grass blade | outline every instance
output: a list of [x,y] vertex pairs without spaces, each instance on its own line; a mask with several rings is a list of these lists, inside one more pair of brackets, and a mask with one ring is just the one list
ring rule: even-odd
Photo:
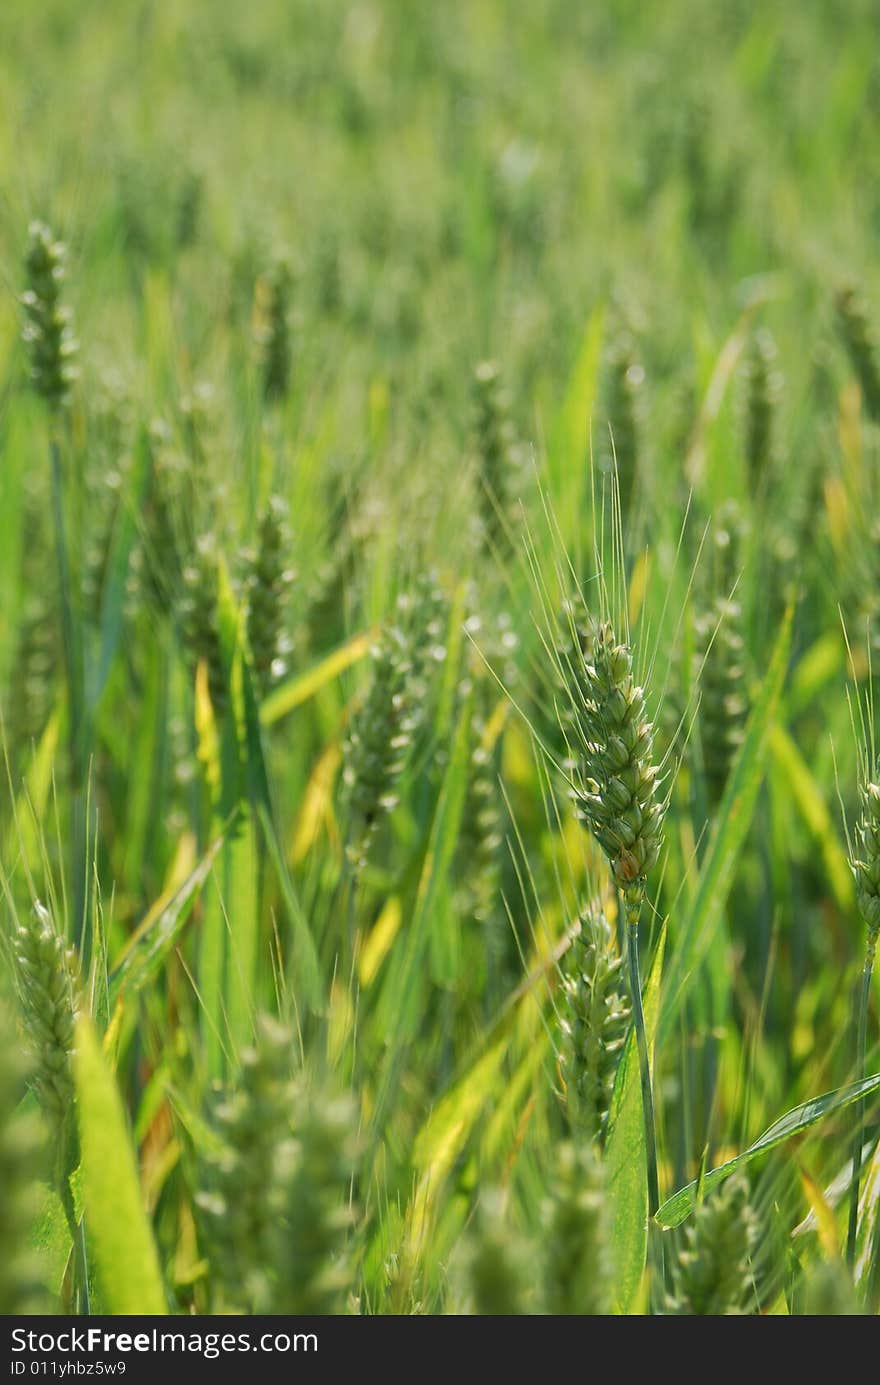
[[104,1056],[96,1030],[90,1018],[82,1015],[77,1023],[74,1067],[82,1158],[82,1189],[88,1240],[91,1247],[105,1309],[110,1314],[164,1315],[167,1310],[155,1242],[143,1204],[135,1155],[116,1083]]
[[[611,1213],[611,1247],[615,1270],[614,1311],[623,1314],[632,1311],[639,1294],[647,1256],[648,1232],[647,1182],[640,1074],[635,1032],[630,1028],[618,1069],[612,1098],[604,1160]],[[665,931],[661,935],[644,989],[643,1000],[646,1036],[651,1051],[658,1025]]]
[[[814,1098],[792,1109],[776,1121],[745,1151],[706,1173],[702,1180],[702,1188],[705,1193],[723,1181],[733,1172],[761,1154],[767,1152],[805,1130],[827,1116],[842,1110],[864,1097],[880,1090],[880,1074],[875,1074],[865,1079]],[[669,1198],[660,1208],[656,1220],[663,1228],[672,1228],[684,1221],[696,1205],[699,1181],[695,1180]]]

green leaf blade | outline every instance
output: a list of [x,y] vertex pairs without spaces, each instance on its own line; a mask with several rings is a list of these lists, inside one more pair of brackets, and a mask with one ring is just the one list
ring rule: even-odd
[[77,1022],[74,1069],[82,1162],[82,1186],[87,1234],[107,1312],[114,1315],[165,1315],[167,1308],[155,1242],[143,1203],[135,1155],[117,1085],[104,1056],[92,1019],[82,1015]]
[[[810,1127],[828,1115],[841,1111],[855,1102],[880,1090],[880,1074],[875,1074],[863,1080],[811,1099],[787,1112],[775,1122],[751,1145],[738,1155],[706,1173],[702,1180],[702,1191],[707,1192],[722,1182],[731,1174],[761,1154],[767,1152]],[[656,1217],[657,1223],[666,1229],[676,1228],[690,1214],[697,1202],[699,1183],[695,1180],[676,1193],[661,1206]]]

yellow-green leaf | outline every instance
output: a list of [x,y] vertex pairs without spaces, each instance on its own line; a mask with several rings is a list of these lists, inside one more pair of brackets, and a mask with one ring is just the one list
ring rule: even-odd
[[104,1056],[98,1035],[90,1018],[82,1015],[77,1022],[74,1067],[82,1163],[82,1189],[87,1238],[107,1312],[113,1315],[164,1315],[167,1309],[155,1243],[142,1198],[135,1155],[117,1085]]

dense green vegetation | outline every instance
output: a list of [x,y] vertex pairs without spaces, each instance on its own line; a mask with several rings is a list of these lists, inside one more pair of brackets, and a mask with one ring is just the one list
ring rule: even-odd
[[880,607],[880,356],[871,324],[880,322],[880,69],[873,4],[577,5],[558,0],[165,2],[7,0],[0,9],[0,701],[3,737],[0,1118],[0,1308],[6,1311],[369,1313],[859,1313],[880,1307],[878,986],[871,970],[880,916],[880,794],[873,719]]

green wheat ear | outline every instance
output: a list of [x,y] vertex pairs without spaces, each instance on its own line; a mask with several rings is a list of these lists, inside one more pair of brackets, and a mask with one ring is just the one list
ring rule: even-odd
[[47,560],[48,537],[44,503],[40,495],[25,493],[22,527],[27,539],[21,553],[20,573],[23,595],[16,640],[15,656],[10,669],[7,732],[9,746],[27,750],[42,734],[53,702],[54,684],[61,662],[61,652],[58,627],[54,614],[56,591],[53,567]]
[[288,394],[292,364],[292,347],[290,317],[292,285],[292,273],[286,261],[278,259],[265,280],[266,297],[263,324],[258,333],[258,341],[262,349],[263,387],[266,400],[270,402],[282,400]]
[[17,985],[26,1035],[33,1060],[32,1080],[38,1099],[57,1141],[61,1142],[73,1107],[74,1089],[71,1065],[76,1017],[80,1007],[78,957],[57,930],[49,911],[37,900],[31,919],[17,928],[13,941]]
[[610,1312],[613,1279],[608,1236],[606,1195],[599,1158],[589,1141],[577,1145],[566,1141],[557,1151],[555,1172],[544,1214],[544,1234],[546,1250],[544,1269],[546,1311],[551,1314],[576,1315],[603,1315]]
[[753,1291],[752,1259],[758,1245],[759,1224],[749,1202],[749,1189],[744,1179],[734,1175],[718,1190],[712,1193],[697,1207],[684,1235],[684,1244],[672,1268],[672,1287],[666,1298],[666,1312],[679,1315],[739,1315],[751,1311],[749,1304]]
[[845,286],[838,292],[835,302],[839,330],[853,369],[859,382],[866,412],[874,421],[880,421],[880,362],[876,340],[865,303],[852,286]]
[[480,678],[474,693],[475,702],[470,724],[470,766],[459,833],[458,852],[463,907],[479,923],[489,923],[499,907],[501,887],[501,848],[503,841],[501,798],[498,781],[500,745],[488,749],[485,739],[491,688],[487,678]]
[[42,222],[34,221],[30,227],[25,262],[28,286],[20,298],[25,316],[23,337],[29,351],[31,380],[37,391],[55,411],[66,403],[77,375],[76,360],[78,345],[73,333],[71,311],[63,302],[62,293],[65,274],[66,248]]
[[381,821],[397,804],[399,782],[405,768],[418,717],[411,695],[411,651],[404,633],[395,623],[384,628],[372,651],[372,678],[364,702],[355,714],[344,748],[342,777],[349,818],[348,856],[356,870],[364,865],[374,835]]
[[858,905],[867,929],[867,947],[873,954],[880,934],[880,784],[872,777],[860,786],[861,811],[855,830],[851,865],[855,876]]
[[249,557],[246,581],[247,599],[247,636],[259,691],[264,694],[284,675],[290,647],[285,631],[286,598],[295,576],[288,560],[290,543],[286,506],[279,496],[270,499],[259,518],[256,545]]
[[775,423],[782,391],[782,378],[778,363],[778,352],[772,334],[764,327],[753,333],[744,368],[745,400],[745,449],[750,485],[755,492],[764,484],[772,471],[776,456]]
[[658,860],[662,844],[665,804],[659,797],[660,770],[654,756],[653,727],[647,716],[644,692],[634,678],[632,651],[628,644],[619,641],[609,620],[578,619],[578,604],[568,606],[572,628],[556,658],[573,715],[564,733],[572,739],[570,768],[575,809],[606,854],[625,912],[629,988],[639,1062],[645,1137],[649,1216],[654,1216],[659,1206],[659,1178],[651,1068],[641,995],[638,934],[648,875]]
[[139,528],[139,541],[134,552],[129,578],[129,594],[133,601],[146,601],[153,611],[164,617],[170,613],[182,596],[184,568],[191,558],[194,545],[190,466],[189,460],[174,447],[171,430],[165,420],[155,419],[145,433],[143,441],[147,451],[148,467]]
[[355,1269],[351,1240],[355,1214],[351,1193],[357,1155],[356,1114],[353,1100],[327,1082],[302,1074],[296,1085],[292,1110],[293,1142],[290,1151],[289,1181],[287,1185],[285,1227],[279,1267],[279,1282],[274,1311],[291,1314],[338,1314],[349,1311],[354,1301]]
[[235,1088],[222,1094],[214,1106],[213,1121],[220,1140],[219,1152],[206,1161],[202,1191],[196,1199],[209,1258],[226,1304],[251,1312],[270,1312],[275,1292],[273,1269],[277,1262],[279,1225],[285,1211],[292,1097],[291,1067],[295,1050],[293,1034],[287,1027],[263,1015],[258,1021],[255,1043],[241,1054],[241,1071]]
[[44,1312],[49,1308],[48,1297],[41,1281],[39,1257],[31,1248],[31,1235],[41,1202],[37,1180],[44,1148],[43,1135],[37,1116],[20,1108],[28,1071],[16,1041],[12,1023],[4,1005],[0,1004],[0,1186],[3,1200],[0,1206],[0,1312],[10,1315],[23,1315]]
[[610,622],[591,620],[580,629],[567,666],[561,663],[568,685],[571,715],[566,728],[573,738],[574,803],[579,816],[598,841],[607,856],[615,882],[630,907],[641,902],[648,874],[656,863],[661,850],[664,806],[659,797],[659,769],[653,758],[653,724],[648,720],[644,691],[635,681],[631,648],[618,640]]
[[480,1195],[465,1244],[467,1289],[466,1295],[469,1306],[474,1315],[499,1316],[523,1315],[530,1311],[530,1247],[512,1226],[508,1199],[502,1190],[490,1187]]
[[700,742],[710,807],[720,802],[732,765],[744,737],[748,710],[746,686],[743,606],[735,594],[735,584],[739,573],[742,521],[737,505],[732,503],[725,507],[712,535],[710,597],[704,598],[695,620],[696,641],[694,683],[699,690]]
[[501,367],[497,361],[483,361],[475,367],[473,379],[473,404],[472,447],[478,481],[480,511],[484,537],[489,547],[502,545],[508,537],[521,467],[521,454],[511,418],[509,398],[504,388]]
[[560,1072],[564,1083],[563,1104],[573,1133],[598,1140],[605,1132],[616,1071],[631,1019],[631,1011],[621,973],[622,961],[615,933],[602,909],[594,905],[582,912],[579,930],[563,959],[559,1015],[558,1051]]
[[219,597],[219,552],[215,535],[207,534],[198,541],[192,560],[183,571],[182,625],[190,659],[194,665],[203,660],[207,668],[209,692],[213,708],[219,717],[225,713],[229,699],[225,661],[218,621]]

